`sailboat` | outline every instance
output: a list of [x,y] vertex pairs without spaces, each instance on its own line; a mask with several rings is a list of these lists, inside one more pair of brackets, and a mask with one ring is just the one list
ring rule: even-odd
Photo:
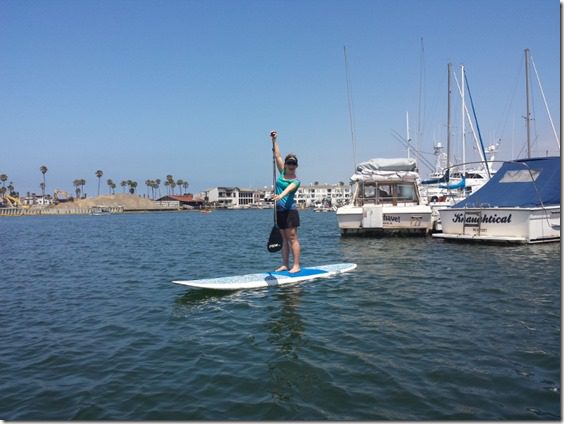
[[443,233],[432,236],[449,240],[493,242],[536,243],[560,240],[560,157],[547,157],[545,158],[531,158],[505,162],[492,179],[477,192],[453,206],[439,210]]
[[[526,48],[525,53],[526,74],[527,134],[528,158],[504,162],[501,168],[484,187],[467,198],[450,207],[439,209],[440,218],[443,232],[432,236],[448,240],[490,242],[524,243],[528,244],[547,242],[560,240],[560,213],[561,165],[559,156],[539,158],[531,158],[529,81],[528,77],[529,61],[529,52]],[[560,141],[556,138],[558,146]]]
[[[451,166],[451,85],[452,65],[448,64],[448,90],[449,98],[448,102],[447,149],[446,158],[443,150],[443,146],[439,143],[434,146],[436,161],[435,170],[428,179],[422,181],[423,190],[430,204],[435,207],[452,205],[480,189],[491,177],[494,173],[493,166],[498,145],[492,145],[485,149],[482,141],[464,66],[461,66],[461,83],[457,83],[461,101],[461,139],[462,163]],[[480,156],[480,162],[469,162],[466,158],[466,134],[465,125],[467,121],[473,138]],[[468,87],[472,109],[474,115],[475,127],[466,104],[466,98],[465,87]]]

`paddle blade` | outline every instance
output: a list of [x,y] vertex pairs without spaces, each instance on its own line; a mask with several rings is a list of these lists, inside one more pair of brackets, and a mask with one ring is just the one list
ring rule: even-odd
[[267,247],[268,251],[272,253],[280,251],[282,248],[282,236],[280,231],[278,227],[277,226],[273,226],[272,230],[269,237],[267,244]]

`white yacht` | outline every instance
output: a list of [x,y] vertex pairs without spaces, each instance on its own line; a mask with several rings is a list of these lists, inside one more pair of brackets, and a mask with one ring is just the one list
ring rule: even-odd
[[443,234],[433,234],[434,237],[450,240],[490,242],[536,243],[560,240],[560,157],[546,157],[505,162],[498,172],[480,190],[452,206],[439,210]]
[[480,189],[495,173],[493,169],[493,165],[495,161],[495,154],[499,145],[489,145],[486,150],[489,155],[486,163],[482,162],[476,162],[447,166],[448,162],[440,142],[434,148],[436,158],[435,171],[430,175],[428,179],[421,181],[423,194],[427,197],[428,202],[433,203],[441,203],[452,204],[465,198]]
[[419,175],[416,169],[416,161],[412,159],[402,158],[398,159],[373,159],[359,164],[350,180],[354,184],[353,195],[350,204],[337,209],[336,213],[339,227],[342,235],[355,234],[368,234],[383,235],[393,233],[404,233],[427,234],[432,229],[431,214],[431,209],[421,197],[419,187]]

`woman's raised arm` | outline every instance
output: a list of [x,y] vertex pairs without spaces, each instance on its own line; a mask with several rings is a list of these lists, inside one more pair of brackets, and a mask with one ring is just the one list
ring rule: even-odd
[[277,167],[279,171],[279,172],[283,172],[284,168],[284,162],[281,156],[280,150],[277,141],[277,132],[273,130],[270,134],[272,140],[273,146],[273,150],[276,161]]

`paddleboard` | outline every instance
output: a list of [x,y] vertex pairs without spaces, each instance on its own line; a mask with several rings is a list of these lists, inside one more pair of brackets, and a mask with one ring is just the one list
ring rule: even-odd
[[195,280],[179,280],[173,281],[173,283],[200,288],[220,290],[235,290],[257,288],[281,285],[290,284],[321,278],[329,278],[342,273],[354,270],[357,265],[352,263],[340,263],[320,266],[309,268],[303,268],[300,272],[291,274],[287,271],[275,272],[277,271],[234,276]]

